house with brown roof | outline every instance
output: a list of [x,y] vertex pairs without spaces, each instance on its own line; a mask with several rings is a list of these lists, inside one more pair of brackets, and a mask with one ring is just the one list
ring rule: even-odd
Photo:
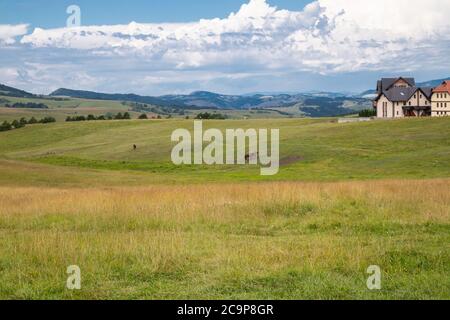
[[441,85],[433,89],[432,98],[431,97],[432,102],[432,106],[431,115],[434,117],[441,117],[450,116],[450,81],[444,81]]
[[376,109],[378,118],[394,118],[431,116],[431,104],[432,88],[424,87],[417,87],[414,78],[400,78],[383,78],[377,82],[377,96],[373,103],[374,108]]

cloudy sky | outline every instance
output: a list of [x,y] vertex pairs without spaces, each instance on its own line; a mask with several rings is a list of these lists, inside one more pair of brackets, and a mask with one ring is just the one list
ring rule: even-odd
[[[450,0],[317,0],[220,0],[163,0],[92,1],[28,0],[0,0],[0,82],[37,93],[48,93],[60,87],[108,92],[133,93],[152,95],[172,93],[188,93],[199,89],[231,94],[258,92],[297,92],[314,90],[359,92],[373,87],[377,78],[384,76],[415,76],[418,81],[450,77]],[[68,27],[66,8],[73,3],[81,8],[81,27]]]

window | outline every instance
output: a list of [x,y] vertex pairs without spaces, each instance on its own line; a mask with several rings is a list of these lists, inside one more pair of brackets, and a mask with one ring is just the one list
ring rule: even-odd
[[414,94],[414,98],[416,99],[416,94]]
[[421,100],[423,96],[420,94],[420,98]]
[[409,101],[409,106],[411,106],[411,101]]

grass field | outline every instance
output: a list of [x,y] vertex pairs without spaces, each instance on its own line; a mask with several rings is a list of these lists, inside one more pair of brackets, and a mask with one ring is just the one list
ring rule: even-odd
[[[23,117],[27,119],[34,117],[38,119],[49,116],[53,117],[58,121],[63,122],[69,116],[87,116],[90,114],[97,116],[108,114],[116,114],[119,112],[129,112],[132,118],[137,119],[143,112],[134,111],[130,103],[125,105],[120,101],[94,100],[71,98],[65,98],[61,100],[57,100],[46,98],[24,98],[4,96],[0,95],[0,122],[18,120]],[[226,116],[231,119],[254,119],[277,118],[287,118],[287,115],[271,110],[239,110],[235,109],[223,110],[200,109],[198,110],[185,110],[182,115],[177,112],[171,112],[171,117],[176,118],[183,119],[187,116],[194,119],[198,113],[207,112],[217,112]],[[19,103],[41,103],[47,105],[49,109],[30,109],[6,108],[5,104]],[[280,109],[280,111],[284,111],[296,117],[300,117],[303,115],[297,107],[293,107],[288,110]],[[167,116],[163,109],[156,107],[157,110],[161,111],[160,115],[165,119]],[[149,118],[158,116],[157,114],[149,111],[144,113],[146,113]]]
[[[237,299],[450,299],[450,119],[428,119],[339,124],[332,119],[279,119],[240,121],[236,120],[204,122],[205,128],[280,128],[281,166],[278,176],[260,177],[259,168],[244,166],[174,166],[170,161],[170,134],[176,127],[192,128],[194,122],[177,120],[135,121],[117,121],[31,125],[24,128],[0,133],[0,298],[63,299],[166,299],[232,298]],[[382,291],[369,291],[366,286],[366,268],[371,265],[380,265],[382,272]],[[65,288],[68,265],[79,265],[82,273],[82,290],[70,291]]]
[[33,98],[35,99],[0,96],[0,100],[7,100],[8,104],[21,103],[42,103],[48,106],[48,109],[30,109],[6,108],[4,103],[0,104],[0,122],[7,121],[18,120],[23,117],[27,119],[34,117],[38,119],[49,116],[53,117],[58,121],[64,121],[69,116],[73,116],[82,115],[86,116],[90,114],[97,116],[104,115],[109,113],[116,114],[119,112],[129,112],[132,117],[136,118],[142,113],[133,112],[130,107],[122,105],[119,101],[105,101],[69,98],[60,101],[42,98]]

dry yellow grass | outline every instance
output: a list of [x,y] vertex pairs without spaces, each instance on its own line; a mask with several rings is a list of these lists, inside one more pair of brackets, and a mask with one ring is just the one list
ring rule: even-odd
[[[329,183],[258,183],[99,188],[84,189],[0,187],[0,298],[318,298],[448,298],[450,294],[448,275],[449,269],[450,179]],[[380,265],[384,273],[383,291],[374,293],[365,288],[365,269],[372,264]],[[80,265],[83,277],[83,289],[77,293],[64,289],[66,267],[73,264]]]

